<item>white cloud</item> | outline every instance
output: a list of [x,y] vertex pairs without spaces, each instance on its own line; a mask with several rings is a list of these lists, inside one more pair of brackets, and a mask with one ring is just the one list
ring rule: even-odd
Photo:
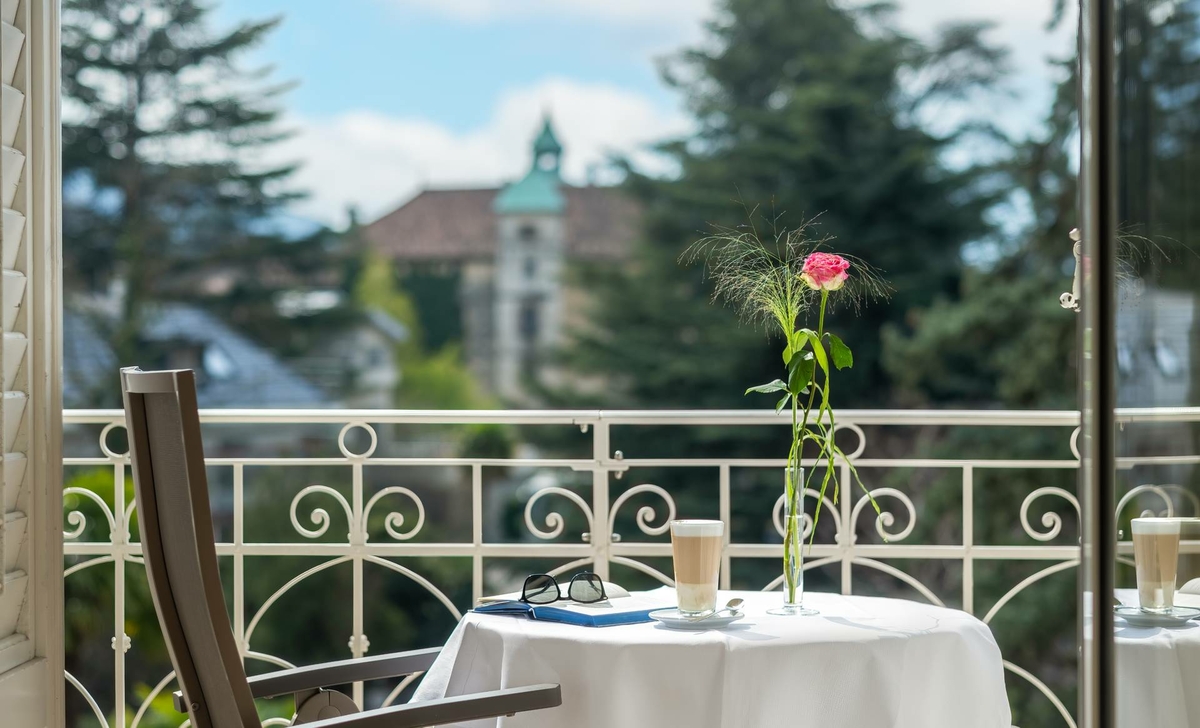
[[[1069,53],[1075,26],[1068,3],[1068,17],[1051,32],[1044,28],[1052,12],[1053,0],[896,0],[896,20],[903,29],[920,38],[930,38],[938,26],[949,21],[992,21],[997,25],[987,39],[1009,49],[1012,71],[1008,85],[1017,92],[1018,99],[1000,105],[998,123],[1009,132],[1025,131],[1042,117],[1051,97],[1053,72],[1045,59]],[[557,20],[579,19],[651,30],[662,35],[663,47],[655,49],[654,55],[703,41],[702,22],[716,14],[721,0],[382,0],[399,9],[435,13],[467,22],[482,23],[507,18],[528,18],[535,15]],[[849,7],[862,6],[866,0],[839,0]]]
[[[333,224],[344,222],[346,205],[357,205],[367,220],[382,214],[423,187],[495,185],[522,175],[529,165],[529,143],[537,130],[542,109],[549,108],[565,148],[565,177],[576,184],[586,179],[588,166],[604,162],[610,151],[633,155],[636,161],[653,169],[656,160],[644,150],[652,142],[687,131],[689,122],[680,111],[663,109],[649,98],[612,85],[583,83],[564,78],[549,78],[533,86],[513,89],[501,95],[484,125],[459,132],[420,116],[392,117],[364,107],[325,117],[292,117],[288,122],[299,134],[272,153],[272,161],[301,161],[305,165],[297,175],[296,185],[313,193],[310,200],[297,204],[296,212]],[[953,20],[993,20],[998,24],[989,39],[1010,48],[1014,72],[1008,84],[1021,96],[1015,101],[997,99],[978,109],[1010,131],[1027,131],[1041,120],[1049,102],[1051,73],[1044,59],[1069,51],[1074,24],[1069,17],[1054,33],[1045,31],[1052,0],[957,0],[900,0],[897,19],[902,29],[926,39],[939,24]],[[471,21],[544,13],[557,17],[587,17],[602,22],[699,28],[700,20],[713,14],[716,0],[383,0],[397,7],[441,13]]]
[[1043,119],[1048,110],[1059,73],[1048,63],[1048,59],[1059,59],[1073,52],[1076,27],[1070,2],[1067,15],[1052,31],[1045,27],[1051,16],[1053,0],[955,0],[899,0],[896,20],[905,31],[923,39],[929,39],[940,25],[950,22],[973,21],[991,21],[995,27],[984,36],[990,43],[1008,49],[1010,73],[1003,85],[1015,94],[1014,100],[989,99],[988,108],[976,109],[977,115],[994,122],[1010,133],[1026,133]]
[[297,204],[295,212],[332,224],[344,223],[346,205],[356,205],[367,220],[384,213],[423,187],[495,185],[521,176],[531,164],[531,141],[539,130],[542,111],[549,110],[564,151],[564,177],[575,184],[584,182],[592,165],[602,165],[612,153],[631,155],[641,167],[665,169],[648,148],[652,142],[687,131],[688,123],[681,113],[661,109],[642,96],[611,85],[582,83],[562,78],[550,78],[532,87],[518,88],[501,95],[486,125],[460,133],[420,117],[395,117],[362,108],[326,118],[291,117],[289,124],[298,134],[271,152],[271,161],[299,161],[304,163],[293,184],[311,192],[311,199]]

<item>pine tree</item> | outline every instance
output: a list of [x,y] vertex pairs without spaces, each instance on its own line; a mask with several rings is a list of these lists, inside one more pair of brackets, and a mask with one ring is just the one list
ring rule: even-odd
[[[737,321],[732,310],[710,304],[711,289],[700,266],[681,266],[679,254],[714,225],[795,225],[819,214],[819,233],[836,237],[831,249],[864,258],[879,268],[895,289],[891,302],[858,312],[837,311],[837,328],[856,353],[854,369],[841,372],[838,407],[881,407],[894,401],[882,352],[884,327],[906,333],[913,312],[961,293],[963,247],[993,235],[983,213],[1003,195],[1000,173],[990,166],[948,166],[947,151],[973,141],[999,147],[995,133],[983,127],[961,127],[935,134],[924,125],[936,100],[972,98],[986,92],[1002,72],[1003,54],[980,42],[981,25],[947,27],[927,46],[898,32],[883,9],[854,10],[822,0],[728,0],[722,4],[704,47],[684,51],[666,64],[666,79],[682,92],[696,120],[696,136],[662,144],[661,151],[676,163],[678,173],[663,180],[629,171],[628,192],[642,203],[645,227],[632,264],[623,270],[592,269],[582,273],[595,297],[593,314],[565,356],[578,371],[602,374],[609,387],[592,401],[605,406],[717,408],[770,406],[742,395],[745,387],[774,379],[780,366],[778,344]],[[787,450],[783,431],[732,432],[726,427],[638,433],[637,442],[613,442],[629,456],[662,457],[697,449],[742,457],[778,457]],[[732,528],[760,531],[782,484],[765,475],[755,483],[740,474]],[[669,471],[638,471],[640,480],[683,490],[685,475]],[[681,510],[703,514],[711,498],[676,491]],[[757,582],[746,566],[745,583],[767,583],[769,574]]]
[[327,279],[333,237],[323,231],[295,241],[284,240],[273,221],[297,194],[286,182],[294,167],[266,164],[260,159],[264,150],[287,135],[279,124],[278,100],[287,87],[269,82],[269,69],[245,70],[243,57],[276,27],[280,19],[242,23],[223,33],[211,29],[211,8],[195,0],[65,0],[63,10],[63,164],[65,195],[64,222],[68,300],[105,291],[117,281],[124,289],[122,308],[112,319],[111,340],[122,363],[144,354],[137,339],[150,304],[165,300],[197,301],[257,338],[284,349],[303,347],[302,332],[315,321],[295,321],[280,327],[275,298],[279,292]]
[[712,25],[709,43],[679,54],[664,65],[665,79],[683,94],[699,128],[696,137],[665,143],[660,150],[678,166],[678,177],[657,180],[630,170],[629,191],[645,205],[647,222],[633,273],[591,273],[599,298],[591,328],[579,336],[574,359],[584,370],[615,373],[612,396],[637,405],[762,406],[741,396],[745,386],[774,378],[779,356],[756,332],[744,330],[729,311],[707,306],[709,289],[699,268],[679,266],[678,254],[713,224],[742,225],[756,208],[757,224],[793,226],[819,214],[819,233],[836,238],[832,249],[862,257],[881,269],[896,291],[890,305],[867,308],[858,317],[839,312],[839,325],[854,348],[857,362],[841,388],[840,406],[880,406],[889,392],[882,360],[880,330],[888,324],[904,328],[911,309],[957,294],[962,267],[960,248],[990,233],[982,212],[996,200],[987,168],[950,168],[941,160],[949,149],[980,129],[958,129],[936,136],[918,122],[936,99],[964,98],[991,84],[1001,71],[1003,55],[979,41],[980,25],[948,26],[928,47],[895,31],[884,9],[854,11],[823,0],[727,0]]
[[[575,361],[610,375],[609,403],[631,406],[764,407],[763,401],[742,397],[744,387],[776,377],[779,348],[739,324],[729,310],[709,305],[703,270],[679,266],[678,253],[712,224],[745,224],[748,207],[759,206],[760,224],[783,212],[785,226],[818,214],[822,232],[837,237],[832,249],[857,255],[880,267],[895,289],[891,302],[865,309],[859,318],[839,311],[838,327],[855,352],[852,382],[839,386],[838,407],[903,405],[1053,407],[1073,402],[1074,315],[1058,306],[1058,294],[1069,288],[1070,228],[1074,221],[1074,90],[1068,79],[1060,89],[1046,133],[1015,148],[988,128],[962,127],[936,134],[935,99],[982,99],[1003,69],[1002,55],[979,42],[980,25],[947,27],[933,44],[923,45],[898,33],[885,13],[848,10],[821,0],[730,0],[722,5],[709,44],[676,57],[672,75],[697,120],[699,135],[663,147],[678,166],[678,177],[662,180],[631,173],[628,188],[647,210],[644,238],[631,273],[591,272],[599,299],[594,327],[581,335]],[[1058,608],[1075,586],[1069,575],[1039,591],[1038,624],[1024,624],[1013,609],[997,617],[1006,655],[1040,675],[1071,675],[1074,644],[1069,611]],[[1042,453],[1051,446],[1066,447],[1034,432],[1022,441],[1007,430],[983,436],[872,432],[869,451],[952,457],[968,452]],[[943,473],[872,472],[870,486],[896,486],[918,498],[920,542],[936,542],[961,528],[961,484]],[[977,542],[1008,543],[1022,495],[1001,481],[1010,473],[976,474]],[[638,442],[613,443],[631,457],[693,451],[698,440],[727,438],[704,451],[781,458],[782,442],[729,443],[732,433],[698,432],[677,436],[682,442],[639,432]],[[782,485],[768,473],[754,482],[747,474],[734,475],[733,530],[756,534]],[[1036,222],[1012,240],[988,225],[988,211],[1016,196],[1028,198]],[[976,571],[976,604],[992,603],[1022,578],[1021,564]],[[672,489],[682,512],[703,513],[706,503],[673,472],[640,470],[639,479]],[[1044,717],[1045,699],[1018,680],[1012,687],[1018,716],[1032,726]],[[941,564],[906,564],[916,577],[952,596],[958,586]],[[1000,158],[991,164],[952,166],[945,161],[951,148]],[[965,253],[993,250],[989,269],[965,264]],[[736,572],[746,587],[758,582],[749,563]],[[838,588],[813,571],[810,588]],[[1071,687],[1051,678],[1067,701]]]
[[[911,312],[911,328],[885,330],[885,359],[897,401],[913,407],[946,406],[967,408],[1068,409],[1076,407],[1077,315],[1060,307],[1058,295],[1070,289],[1072,264],[1070,230],[1076,223],[1078,123],[1076,65],[1073,58],[1061,63],[1061,77],[1041,128],[1013,146],[1011,157],[1001,166],[1010,194],[1006,211],[1027,210],[1027,224],[1010,237],[996,241],[988,257],[965,270],[958,293]],[[1069,706],[1075,702],[1077,646],[1074,639],[1075,611],[1063,605],[1072,605],[1077,582],[1073,573],[1049,577],[1021,595],[1021,602],[998,612],[991,624],[1007,660],[1031,669]],[[1074,488],[1074,471],[977,471],[974,478],[976,543],[1024,543],[1029,539],[1014,516],[1024,496],[1038,487]],[[940,458],[963,457],[965,453],[1001,452],[1010,457],[1061,459],[1070,457],[1066,433],[1030,429],[946,428],[921,453]],[[942,516],[919,520],[915,538],[928,539],[958,528],[957,473],[942,476],[929,491],[923,512]],[[1031,573],[1027,565],[999,561],[975,570],[975,604],[992,603]],[[1049,725],[1061,721],[1055,708],[1034,688],[1021,679],[1008,683],[1014,722],[1023,725]],[[1074,544],[1077,533],[1065,531],[1058,544]],[[936,576],[934,567],[925,567],[925,575]]]
[[897,401],[908,406],[1003,407],[1018,409],[1070,408],[1075,406],[1076,348],[1075,333],[1076,317],[1060,306],[1058,296],[1070,289],[1073,264],[1070,230],[1076,225],[1077,173],[1075,165],[1078,124],[1074,62],[1063,62],[1061,79],[1041,129],[1015,145],[1010,157],[1002,166],[1010,194],[1005,214],[1029,220],[1019,231],[993,245],[984,260],[965,269],[959,290],[952,296],[941,296],[930,305],[911,311],[909,328],[891,327],[884,331],[885,360]]

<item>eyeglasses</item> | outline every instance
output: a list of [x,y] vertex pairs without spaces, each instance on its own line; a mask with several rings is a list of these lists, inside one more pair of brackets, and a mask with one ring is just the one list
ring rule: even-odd
[[598,603],[607,599],[603,582],[599,576],[591,572],[582,572],[572,577],[567,590],[567,596],[563,596],[558,583],[554,577],[547,574],[532,575],[526,578],[522,589],[521,602],[537,605],[551,604],[558,601],[567,600],[585,604]]

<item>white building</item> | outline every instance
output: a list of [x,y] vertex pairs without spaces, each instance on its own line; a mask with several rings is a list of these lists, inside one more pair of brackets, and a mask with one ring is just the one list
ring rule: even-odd
[[457,307],[456,320],[469,367],[490,390],[509,402],[526,399],[530,380],[543,380],[550,371],[544,360],[580,316],[587,297],[572,283],[571,266],[623,261],[639,226],[640,207],[613,187],[567,185],[560,177],[562,149],[548,118],[533,143],[531,168],[523,178],[502,188],[426,190],[362,230],[369,246],[394,261],[402,277],[409,274],[433,275],[455,290],[435,303],[416,294],[418,306]]

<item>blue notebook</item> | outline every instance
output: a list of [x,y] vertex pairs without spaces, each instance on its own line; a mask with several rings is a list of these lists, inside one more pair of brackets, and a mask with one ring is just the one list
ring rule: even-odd
[[588,627],[601,627],[650,622],[649,612],[663,607],[633,610],[624,610],[598,609],[594,612],[577,610],[552,606],[536,606],[513,600],[490,603],[477,607],[473,611],[484,614],[496,614],[527,617],[534,620],[556,622]]

